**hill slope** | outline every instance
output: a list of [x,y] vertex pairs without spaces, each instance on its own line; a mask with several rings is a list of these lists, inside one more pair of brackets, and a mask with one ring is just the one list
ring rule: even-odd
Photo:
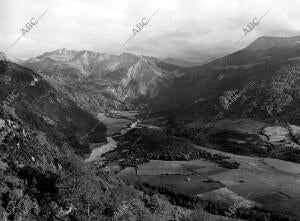
[[[41,131],[48,132],[51,136],[53,140],[64,140],[69,143],[73,143],[74,148],[76,148],[79,153],[85,153],[89,152],[86,143],[88,141],[105,141],[105,126],[91,115],[81,109],[72,101],[67,98],[54,88],[44,79],[39,75],[35,73],[31,70],[10,62],[4,61],[0,61],[0,100],[6,110],[19,119],[31,125],[36,129]],[[86,136],[96,125],[97,127],[93,132]]]
[[[261,120],[276,119],[300,123],[299,107],[299,93],[300,87],[299,74],[300,68],[299,64],[300,45],[297,43],[300,37],[284,38],[263,37],[252,43],[249,47],[204,65],[196,67],[179,69],[186,74],[179,78],[175,79],[172,85],[159,95],[161,99],[153,99],[152,105],[153,111],[161,111],[179,117],[187,116],[188,120],[203,118],[209,118],[215,115],[222,110],[227,117],[248,117]],[[231,93],[237,93],[244,91],[230,106],[228,111],[224,106],[224,98]],[[252,86],[243,91],[243,88],[250,84],[251,82]]]

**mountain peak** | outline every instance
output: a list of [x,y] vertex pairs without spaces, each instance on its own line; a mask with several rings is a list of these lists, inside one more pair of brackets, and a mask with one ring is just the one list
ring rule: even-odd
[[59,49],[57,50],[59,54],[66,54],[68,50],[65,48],[61,48],[63,49]]
[[69,50],[65,48],[61,48],[56,50],[44,53],[41,55],[36,57],[37,59],[50,58],[55,61],[66,61],[71,59],[75,56],[76,52],[77,51],[71,50]]
[[122,58],[131,59],[136,59],[137,57],[137,55],[130,53],[124,53],[120,54],[121,59]]
[[276,37],[262,36],[257,39],[246,48],[247,49],[253,51],[267,50],[273,48],[278,48],[293,47],[297,45],[300,45],[300,36],[288,37]]

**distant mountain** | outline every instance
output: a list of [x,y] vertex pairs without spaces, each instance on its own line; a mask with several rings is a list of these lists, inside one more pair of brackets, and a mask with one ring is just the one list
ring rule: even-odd
[[47,52],[41,55],[23,62],[22,65],[32,69],[43,76],[56,88],[61,91],[85,109],[93,112],[106,111],[112,109],[130,109],[132,105],[124,100],[134,100],[143,97],[154,97],[162,87],[167,86],[162,82],[167,81],[182,75],[184,73],[165,68],[161,68],[157,65],[162,62],[156,58],[145,56],[137,56],[132,54],[126,53],[119,55],[111,55],[88,51],[77,51],[64,49],[60,49],[51,52]]
[[[41,55],[31,59],[24,61],[23,64],[42,72],[48,75],[53,76],[57,79],[67,81],[79,80],[85,77],[93,75],[100,76],[107,71],[112,71],[116,70],[121,63],[117,56],[98,53],[93,52],[89,51],[78,51],[63,49],[59,49],[54,51],[45,53]],[[130,57],[128,60],[130,61]]]
[[199,66],[207,62],[209,61],[207,61],[191,62],[178,59],[171,58],[167,58],[163,60],[163,62],[174,65],[184,67],[186,67]]
[[20,64],[24,62],[24,60],[20,59],[15,59],[11,61],[18,64]]
[[[152,111],[164,112],[169,116],[176,119],[183,118],[189,121],[210,119],[223,109],[225,118],[234,118],[245,117],[268,121],[268,120],[300,123],[300,46],[299,41],[300,37],[279,38],[269,37],[263,37],[258,39],[246,48],[201,66],[180,68],[181,72],[185,73],[182,77],[176,78],[172,84],[151,101]],[[230,93],[239,93],[246,86],[253,82],[253,87],[247,88],[237,100],[231,104],[227,111],[223,108],[221,100]],[[173,68],[179,70],[178,66]]]
[[[29,69],[11,62],[4,61],[0,61],[0,100],[5,110],[17,118],[33,126],[35,130],[46,132],[52,138],[54,142],[67,142],[76,148],[75,152],[82,154],[90,152],[86,144],[88,141],[93,142],[101,142],[105,141],[106,127],[90,114],[80,108],[72,101],[67,98],[48,83],[43,77]],[[61,145],[63,143],[56,143]]]
[[137,63],[130,67],[127,72],[123,79],[122,79],[118,88],[122,95],[131,99],[136,98],[140,96],[148,96],[151,98],[155,97],[160,89],[164,87],[163,83],[170,81],[174,78],[178,77],[182,75],[182,73],[170,71],[159,67],[156,59],[151,58],[143,56],[141,56]]
[[281,48],[298,47],[300,43],[300,36],[290,37],[268,37],[264,36],[259,38],[251,44],[246,48],[247,50],[256,51],[261,51],[270,49],[275,48]]

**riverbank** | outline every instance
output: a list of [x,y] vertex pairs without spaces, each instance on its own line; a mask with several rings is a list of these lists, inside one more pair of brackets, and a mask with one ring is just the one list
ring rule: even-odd
[[124,129],[131,125],[132,122],[136,121],[138,113],[138,112],[125,111],[121,114],[119,111],[117,115],[110,114],[107,115],[103,113],[99,113],[98,116],[98,120],[105,124],[105,125],[107,129],[106,135],[108,136],[112,136],[117,134],[121,132]]
[[114,150],[117,146],[118,142],[113,138],[120,135],[123,135],[136,127],[140,121],[140,120],[137,119],[138,112],[134,111],[126,111],[122,112],[118,111],[116,117],[118,118],[110,117],[114,115],[107,116],[103,113],[99,113],[98,115],[98,119],[102,122],[104,123],[107,128],[107,142],[103,144],[104,143],[92,143],[89,145],[91,150],[89,157],[84,161],[89,162],[93,162],[97,161],[97,162],[101,163],[102,159],[102,155],[110,151]]

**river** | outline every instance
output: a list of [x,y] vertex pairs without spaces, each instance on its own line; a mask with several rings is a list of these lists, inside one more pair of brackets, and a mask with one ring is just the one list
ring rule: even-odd
[[[89,162],[97,161],[101,160],[101,156],[107,152],[108,152],[115,149],[117,146],[117,140],[116,142],[113,138],[113,136],[108,136],[107,139],[107,143],[101,145],[93,149],[89,157],[84,161]],[[137,127],[137,126],[140,121],[141,120],[136,120],[138,121],[133,122],[127,127],[122,129],[119,133],[122,135],[123,135],[129,131]]]

